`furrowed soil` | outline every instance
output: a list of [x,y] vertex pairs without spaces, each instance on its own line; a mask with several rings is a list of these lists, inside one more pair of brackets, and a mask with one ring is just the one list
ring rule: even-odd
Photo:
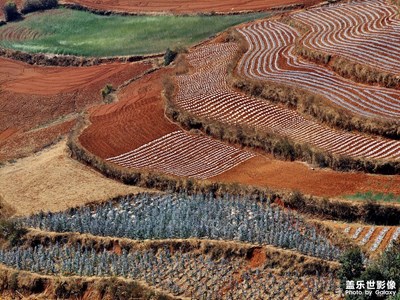
[[161,94],[163,88],[162,84],[162,80],[169,70],[159,70],[147,75],[123,88],[118,95],[119,102],[107,105],[103,105],[89,109],[91,125],[80,135],[79,140],[83,146],[91,152],[103,158],[115,156],[132,150],[174,131],[180,128],[168,121],[164,116],[164,109]]
[[45,67],[33,66],[20,62],[0,58],[0,161],[27,155],[32,151],[36,151],[59,136],[69,131],[74,124],[75,120],[79,113],[93,105],[102,103],[103,99],[99,91],[107,84],[111,84],[116,87],[129,79],[138,75],[151,67],[151,63],[115,63],[89,67]]
[[102,0],[77,0],[73,1],[65,1],[62,3],[73,3],[94,9],[131,12],[149,12],[172,13],[176,14],[189,13],[222,12],[226,13],[229,12],[252,11],[266,10],[277,7],[298,4],[312,5],[317,3],[320,1],[310,0],[301,1],[297,0],[277,0],[265,1],[261,0],[249,1],[232,0],[228,1],[224,0],[219,1],[205,0],[194,1],[184,0],[176,0],[168,1],[164,0],[158,1],[122,0],[116,1]]
[[[90,110],[90,125],[85,129],[79,138],[81,144],[91,152],[103,158],[115,156],[130,151],[180,128],[171,123],[164,116],[163,102],[161,96],[163,77],[167,75],[168,70],[159,70],[141,78],[122,89],[118,95],[119,102],[111,104],[94,107]],[[386,176],[368,175],[360,173],[346,173],[317,169],[313,170],[308,166],[299,162],[286,162],[262,156],[257,156],[216,177],[211,178],[212,181],[220,181],[228,183],[238,183],[259,186],[266,186],[276,189],[298,190],[304,193],[319,196],[326,196],[330,197],[370,190],[400,194],[400,176]]]
[[59,143],[32,156],[19,160],[13,164],[7,164],[0,168],[0,198],[7,204],[13,208],[18,216],[36,213],[41,210],[58,211],[96,201],[103,201],[116,196],[145,191],[144,189],[125,185],[107,178],[90,168],[83,165],[69,157],[66,146],[66,142],[64,140]]

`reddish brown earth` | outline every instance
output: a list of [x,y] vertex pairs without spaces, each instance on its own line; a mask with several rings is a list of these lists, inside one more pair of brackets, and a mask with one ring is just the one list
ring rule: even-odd
[[[94,107],[90,110],[90,120],[92,124],[83,132],[79,139],[83,146],[100,157],[105,158],[127,152],[171,132],[175,131],[179,128],[167,120],[164,116],[163,102],[161,96],[163,78],[168,70],[160,70],[147,75],[125,87],[118,95],[119,102],[111,104]],[[400,176],[386,176],[370,175],[359,173],[345,173],[328,170],[312,169],[303,163],[295,162],[287,162],[273,159],[262,156],[257,156],[212,179],[214,181],[219,181],[231,183],[235,182],[258,186],[266,186],[276,189],[298,190],[304,193],[319,196],[337,196],[372,190],[379,192],[391,192],[400,195]]]
[[182,0],[140,1],[142,0],[117,0],[113,1],[109,0],[73,0],[71,1],[64,1],[64,3],[73,3],[94,9],[131,12],[140,12],[151,13],[149,12],[172,13],[176,14],[185,13],[208,12],[227,12],[250,11],[267,10],[276,7],[298,4],[311,5],[320,2],[313,0],[271,0],[267,1],[261,0],[248,1],[236,0],[221,0],[217,1],[211,0],[200,0],[196,1]]
[[16,134],[12,135],[9,139],[0,139],[0,160],[9,160],[15,158],[23,157],[27,156],[32,153],[51,145],[56,142],[64,135],[68,133],[73,127],[76,123],[76,119],[74,119],[50,127],[46,127],[42,129],[24,132],[20,131]]
[[258,186],[266,186],[276,189],[286,189],[297,190],[303,193],[318,196],[331,197],[370,191],[388,193],[393,193],[400,196],[400,176],[389,176],[375,175],[360,173],[347,173],[321,169],[314,170],[305,164],[298,162],[289,162],[272,159],[262,156],[258,156],[247,161],[224,173],[212,179],[216,181],[229,182],[235,182]]
[[180,129],[164,117],[163,103],[161,98],[162,86],[162,80],[168,70],[159,70],[145,76],[121,90],[118,96],[119,101],[115,103],[107,105],[101,105],[90,110],[90,120],[92,124],[82,133],[79,139],[82,145],[90,151],[103,158],[115,156],[132,150],[174,131]]
[[102,102],[100,91],[106,84],[110,83],[115,87],[145,71],[151,67],[151,63],[117,63],[88,67],[46,67],[32,66],[21,62],[0,58],[0,161],[20,156],[39,149],[61,134],[69,131],[73,124],[71,123],[81,111],[91,106]]

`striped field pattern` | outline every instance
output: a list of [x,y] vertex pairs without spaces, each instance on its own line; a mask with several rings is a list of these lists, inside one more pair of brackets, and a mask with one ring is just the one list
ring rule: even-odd
[[377,0],[370,1],[353,2],[318,8],[294,14],[292,18],[309,26],[312,30],[302,39],[302,44],[307,47],[328,53],[337,54],[358,63],[367,64],[386,72],[400,74],[400,20],[397,18],[398,14],[398,8],[394,5],[389,4],[389,1]]
[[204,136],[195,136],[187,134],[182,131],[175,131],[140,147],[132,151],[113,157],[106,160],[127,168],[136,168],[140,169],[144,168],[178,176],[190,177],[198,179],[206,179],[220,174],[251,158],[256,156],[249,152],[238,149]]
[[[232,90],[226,82],[227,66],[239,47],[233,43],[207,45],[198,48],[187,56],[188,61],[195,71],[194,73],[176,76],[178,88],[175,99],[176,104],[183,109],[201,117],[211,118],[232,125],[241,124],[253,127],[258,130],[269,131],[288,137],[296,141],[310,144],[334,154],[381,159],[400,159],[400,141],[381,139],[335,130],[306,119],[294,111],[271,104],[266,101],[247,96]],[[244,57],[245,66],[249,57]]]
[[348,226],[342,231],[358,244],[365,247],[370,252],[378,252],[383,251],[389,247],[396,240],[400,237],[400,227],[395,227],[387,226],[389,227],[373,226],[364,226],[354,227]]
[[400,91],[386,88],[359,84],[341,77],[326,68],[298,58],[294,53],[295,44],[300,38],[300,34],[293,28],[277,21],[264,21],[264,22],[252,24],[239,30],[249,43],[249,48],[239,65],[239,71],[243,76],[253,79],[273,82],[290,86],[298,87],[323,96],[335,104],[360,116],[390,119],[400,119]]

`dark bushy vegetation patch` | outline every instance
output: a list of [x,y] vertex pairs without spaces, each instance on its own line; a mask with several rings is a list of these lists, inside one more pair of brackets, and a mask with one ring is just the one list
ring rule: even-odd
[[177,52],[172,50],[169,47],[166,51],[166,52],[164,56],[164,65],[167,66],[171,63],[173,62],[176,57],[178,53]]
[[51,9],[58,7],[58,0],[24,0],[23,5],[21,11],[24,14],[30,13],[35,11]]
[[21,243],[22,242],[22,238],[27,232],[28,231],[17,222],[11,220],[1,219],[0,220],[0,239],[2,239],[7,240],[10,244],[11,246],[15,246]]
[[[369,261],[364,266],[363,255],[359,248],[354,248],[349,250],[344,253],[340,261],[342,266],[339,271],[339,278],[341,281],[341,287],[345,290],[347,280],[356,282],[360,280],[365,282],[370,281],[384,281],[386,283],[390,281],[395,283],[394,289],[390,289],[387,285],[384,290],[391,290],[398,293],[400,289],[400,245],[399,241],[395,241],[394,244],[385,251],[382,256],[375,260]],[[381,297],[374,294],[371,296],[360,295],[356,296],[347,295],[346,299],[351,300],[374,299],[387,299],[390,297]],[[390,298],[391,299],[398,299],[398,297]]]
[[3,12],[5,17],[5,21],[8,22],[17,20],[21,19],[21,15],[18,10],[16,5],[13,1],[8,1],[4,6],[3,8]]
[[288,196],[283,198],[284,204],[288,207],[303,213],[330,219],[335,220],[339,220],[347,222],[363,222],[371,224],[392,226],[396,226],[400,225],[400,220],[398,216],[400,215],[400,207],[395,205],[387,205],[378,203],[373,201],[369,201],[360,205],[360,203],[353,203],[346,201],[324,199],[320,199],[315,197],[307,197],[298,192],[293,192]]

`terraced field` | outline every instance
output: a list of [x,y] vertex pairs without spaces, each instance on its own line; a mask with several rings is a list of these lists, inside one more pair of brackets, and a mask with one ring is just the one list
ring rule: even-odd
[[161,15],[135,16],[111,15],[101,15],[83,11],[62,8],[45,11],[40,14],[27,14],[22,21],[10,23],[0,27],[0,46],[11,49],[32,53],[46,53],[95,57],[151,54],[164,52],[167,48],[188,47],[232,26],[245,22],[269,16],[267,12],[226,15],[199,15],[187,16]]
[[[269,81],[302,88],[314,93],[322,95],[333,103],[358,115],[369,117],[393,119],[397,120],[400,116],[400,91],[391,89],[362,85],[340,77],[324,67],[299,59],[294,53],[295,44],[300,38],[300,34],[290,26],[276,21],[266,21],[238,29],[248,42],[249,49],[241,61],[239,67],[239,73],[253,79]],[[336,48],[346,48],[337,45]]]
[[[335,293],[339,283],[328,269],[336,270],[337,266],[335,262],[341,250],[298,215],[270,205],[269,199],[263,198],[258,202],[251,198],[228,195],[216,198],[209,194],[174,194],[142,193],[95,205],[88,205],[59,212],[34,214],[17,220],[32,229],[24,245],[0,250],[0,263],[16,269],[54,276],[109,277],[114,276],[143,281],[150,286],[177,296],[193,299],[248,299],[263,299],[273,297],[284,299],[305,299],[327,295],[334,300],[340,298]],[[283,270],[276,264],[280,256],[290,261],[284,263],[289,266]],[[321,264],[321,272],[306,270],[315,264]],[[291,263],[297,262],[302,269],[297,271]],[[267,245],[289,248],[280,254],[279,248]],[[331,261],[326,264],[316,257],[322,257]],[[52,235],[51,239],[42,240],[48,234]],[[297,288],[289,288],[293,284]]]
[[[232,43],[218,44],[214,43],[197,48],[187,56],[188,63],[193,67],[194,73],[177,76],[176,81],[179,88],[177,92],[175,101],[181,108],[199,116],[215,119],[228,124],[242,124],[254,127],[260,130],[271,131],[304,143],[308,143],[333,153],[361,157],[383,159],[400,159],[400,142],[395,140],[375,139],[358,134],[343,132],[325,127],[315,122],[306,119],[293,111],[273,105],[265,101],[249,97],[232,90],[226,82],[227,66],[237,50],[236,44]],[[243,60],[242,67],[246,65],[249,55],[260,53],[249,50]],[[239,29],[244,33],[255,24]],[[245,69],[253,70],[252,66]],[[269,24],[268,21],[262,24]],[[261,56],[268,59],[268,56]]]
[[[275,269],[270,267],[268,261],[259,264],[255,267],[249,267],[249,262],[242,258],[214,259],[208,255],[189,252],[179,249],[172,252],[167,246],[163,249],[153,250],[134,250],[129,252],[124,249],[122,253],[102,252],[97,252],[92,248],[64,246],[57,244],[52,244],[45,247],[41,245],[28,249],[18,248],[7,251],[0,250],[0,262],[20,270],[29,270],[33,272],[52,275],[63,274],[68,275],[109,277],[114,276],[144,281],[150,286],[186,299],[244,299],[262,299],[279,297],[281,299],[310,299],[310,297],[320,297],[329,295],[330,299],[341,299],[334,292],[338,284],[332,276],[326,275],[302,275],[298,273],[288,272],[281,274]],[[291,286],[297,286],[294,290]]]
[[356,1],[339,5],[319,8],[293,14],[293,19],[300,21],[312,29],[301,41],[304,46],[329,53],[339,55],[356,62],[369,65],[389,73],[400,74],[400,48],[398,42],[400,38],[400,21],[398,18],[398,8],[388,2],[380,0],[375,0],[371,1]]
[[143,168],[155,170],[163,173],[180,176],[197,178],[198,179],[205,179],[216,176],[255,156],[255,154],[232,147],[203,136],[192,136],[182,131],[175,131],[129,152],[113,157],[107,159],[107,160],[125,167],[130,168],[142,169]]
[[[161,57],[136,63],[106,63],[90,67],[41,67],[0,58],[0,274],[0,298],[39,298],[188,300],[342,299],[339,276],[341,256],[356,244],[363,250],[359,257],[369,271],[373,258],[384,258],[375,264],[383,268],[380,277],[397,276],[390,264],[400,265],[395,259],[381,254],[399,241],[398,203],[394,203],[400,192],[400,176],[368,174],[360,171],[397,174],[400,157],[400,141],[335,129],[284,106],[244,94],[232,87],[230,75],[268,84],[293,87],[323,96],[335,108],[349,111],[361,120],[392,122],[400,120],[400,89],[355,83],[330,70],[332,65],[315,64],[297,55],[298,46],[348,59],[396,75],[400,74],[399,60],[400,22],[394,6],[381,0],[356,1],[301,10],[268,19],[276,11],[216,16],[214,12],[235,12],[288,4],[312,5],[314,0],[235,1],[146,1],[70,0],[75,3],[94,9],[149,13],[145,16],[103,15],[63,8],[28,15],[23,21],[10,23],[0,28],[0,45],[25,51],[96,56],[153,53],[177,46],[187,46],[208,39],[184,53],[166,67]],[[326,196],[361,195],[370,201],[377,192],[390,195],[391,203],[352,203],[350,199],[322,199]],[[234,30],[210,38],[224,28],[249,21],[237,27],[238,32],[248,43],[248,49],[234,68],[231,64],[242,49]],[[315,162],[320,168],[300,162],[274,160],[274,154],[280,157],[279,149],[296,152],[289,158]],[[27,158],[2,162],[47,146],[72,131],[67,148],[66,139]],[[116,88],[110,101],[100,93],[107,83]],[[137,297],[121,292],[120,283],[130,290],[143,289]],[[291,17],[301,26],[295,27],[286,24]],[[356,172],[338,172],[331,169],[347,170],[347,165]],[[249,126],[255,131],[254,137],[247,136]],[[138,188],[143,187],[158,187],[160,191]],[[194,13],[190,17],[169,14]],[[206,135],[221,136],[224,142]],[[199,116],[205,124],[196,123]],[[85,285],[90,278],[92,286]]]
[[361,246],[366,248],[368,252],[373,253],[380,253],[385,250],[397,240],[400,236],[400,227],[393,227],[371,226],[347,226],[342,230],[346,234],[358,244]]
[[0,88],[1,92],[0,103],[0,161],[28,154],[39,149],[59,136],[69,131],[75,123],[76,118],[80,112],[91,106],[102,102],[100,91],[108,82],[116,87],[125,81],[142,73],[151,67],[151,63],[115,63],[89,67],[39,67],[8,59],[0,58]]
[[250,11],[266,10],[271,8],[296,4],[304,4],[309,5],[317,3],[319,1],[280,0],[276,0],[266,2],[261,0],[249,1],[232,0],[226,1],[198,0],[200,1],[178,0],[169,1],[163,0],[155,2],[151,1],[129,0],[121,0],[117,2],[112,2],[105,0],[99,0],[95,1],[91,0],[70,0],[64,2],[79,4],[90,8],[104,10],[124,11],[129,12],[144,12],[153,13],[155,12],[181,14],[185,13],[214,12],[227,12]]
[[222,198],[215,198],[210,195],[200,194],[191,196],[170,194],[164,195],[154,195],[142,194],[137,196],[123,198],[115,205],[111,202],[99,205],[93,209],[89,207],[82,207],[65,212],[45,214],[41,213],[22,220],[26,226],[49,231],[89,233],[94,235],[105,236],[125,237],[133,239],[175,239],[204,238],[226,240],[234,240],[263,245],[274,245],[280,247],[293,249],[305,254],[330,260],[337,260],[341,251],[300,216],[270,205],[266,199],[262,199],[265,203],[257,203],[248,199],[227,194]]

